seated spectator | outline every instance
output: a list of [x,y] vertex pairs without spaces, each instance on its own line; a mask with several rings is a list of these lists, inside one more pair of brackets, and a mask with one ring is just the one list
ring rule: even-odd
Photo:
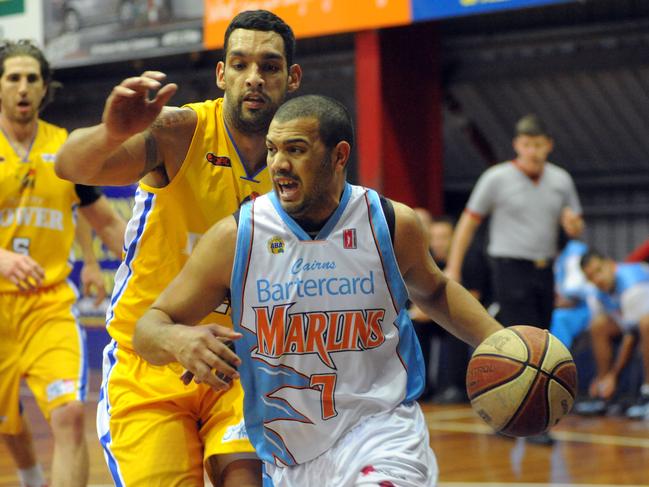
[[570,349],[576,337],[587,329],[592,317],[592,312],[590,308],[594,305],[593,301],[597,292],[595,286],[586,279],[580,265],[581,258],[588,250],[588,246],[582,241],[574,239],[568,241],[554,263],[556,301],[551,321],[550,332],[560,340],[566,347]]
[[[636,404],[627,409],[626,416],[635,419],[649,418],[649,265],[642,263],[619,263],[594,250],[590,250],[581,258],[581,267],[587,279],[597,287],[596,297],[597,307],[590,327],[596,368],[596,375],[589,388],[589,394],[593,399],[609,400],[616,392],[619,375],[631,358],[634,347],[639,337],[643,363],[644,380]],[[613,341],[619,337],[623,338],[614,361],[613,359]]]

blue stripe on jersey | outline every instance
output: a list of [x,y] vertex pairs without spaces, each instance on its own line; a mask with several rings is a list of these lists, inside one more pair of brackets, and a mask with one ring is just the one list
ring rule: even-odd
[[317,236],[315,240],[325,240],[329,235],[336,225],[340,219],[350,200],[352,191],[351,185],[349,183],[345,183],[345,187],[338,207],[336,210],[328,220]]
[[[270,429],[264,427],[264,421],[289,418],[296,421],[309,421],[285,402],[268,396],[268,392],[289,384],[302,388],[310,388],[309,379],[284,366],[273,367],[261,361],[250,361],[249,356],[257,343],[256,335],[241,325],[243,306],[242,299],[254,233],[252,222],[252,214],[254,210],[254,201],[245,203],[240,209],[239,216],[236,251],[233,266],[231,285],[232,318],[235,331],[242,333],[243,337],[235,342],[236,353],[242,358],[243,365],[239,369],[240,379],[245,392],[244,397],[245,424],[250,439],[256,450],[259,457],[272,463],[276,457],[288,465],[294,464],[295,460],[287,449],[282,439]],[[267,409],[256,409],[260,397]],[[271,411],[277,414],[273,417]]]
[[80,380],[79,400],[84,401],[87,399],[88,389],[89,366],[87,358],[88,357],[87,348],[87,338],[85,328],[82,327],[75,316],[75,323],[79,337],[80,356],[80,375],[79,382]]
[[100,443],[104,451],[104,455],[109,468],[110,473],[116,487],[124,487],[124,482],[119,467],[111,449],[112,438],[111,438],[109,421],[110,415],[110,403],[106,389],[107,390],[110,375],[117,362],[116,356],[117,344],[113,339],[106,347],[104,354],[104,367],[102,384],[100,390],[98,409],[97,427]]
[[[110,326],[110,322],[114,316],[114,306],[116,305],[126,289],[129,280],[133,272],[131,266],[135,258],[138,245],[145,228],[147,219],[151,212],[155,196],[153,193],[145,192],[138,188],[136,192],[136,204],[134,209],[133,216],[127,227],[127,235],[131,224],[135,224],[137,229],[135,237],[127,244],[125,238],[125,256],[116,273],[115,288],[107,314],[107,326]],[[144,195],[144,202],[140,203],[139,199]],[[139,205],[141,207],[141,211],[138,216]]]
[[245,276],[251,250],[252,240],[252,229],[251,225],[253,201],[248,201],[240,207],[239,213],[237,237],[235,256],[231,278],[231,304],[232,308],[231,315],[234,326],[236,331],[241,332],[239,328],[242,314],[241,299],[243,295]]
[[400,271],[393,248],[388,225],[382,208],[379,195],[375,191],[368,189],[366,194],[370,204],[369,208],[372,227],[375,234],[381,255],[388,286],[394,298],[398,313],[395,323],[399,330],[399,343],[397,352],[408,373],[405,402],[411,401],[419,397],[424,388],[425,382],[425,370],[423,358],[420,346],[406,308],[408,296],[407,290]]
[[[339,205],[315,238],[315,240],[325,240],[340,219],[351,197],[351,185],[346,183]],[[269,195],[271,202],[281,218],[300,241],[311,241],[312,239],[302,228],[283,208],[274,190]]]
[[387,222],[381,206],[379,195],[375,191],[368,189],[366,195],[370,205],[369,209],[371,222],[378,244],[389,287],[394,298],[397,311],[399,311],[406,306],[408,297],[407,290],[403,281],[394,252]]
[[238,157],[241,162],[240,163],[244,173],[246,176],[241,178],[242,179],[257,183],[261,181],[253,179],[267,167],[265,164],[252,174],[248,174],[247,165],[244,163],[245,159],[240,152],[236,143],[230,132],[228,126],[224,122],[225,129],[229,139],[233,146]]
[[[75,302],[71,309],[78,335],[80,355],[80,365],[78,378],[79,382],[79,393],[77,399],[84,402],[87,398],[88,390],[88,381],[89,371],[87,347],[87,339],[85,329],[79,322],[79,312],[77,302]],[[71,279],[67,278],[66,283],[73,291],[77,300],[80,298],[80,294],[76,286]]]
[[269,193],[269,197],[273,205],[280,217],[286,224],[294,235],[301,241],[308,241],[312,240],[310,236],[303,230],[301,226],[296,223],[284,210],[281,205],[278,199],[275,190],[274,192]]

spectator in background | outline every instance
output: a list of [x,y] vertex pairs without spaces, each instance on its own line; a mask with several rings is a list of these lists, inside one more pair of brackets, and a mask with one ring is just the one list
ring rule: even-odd
[[[433,402],[444,404],[465,402],[467,398],[465,391],[465,378],[469,355],[469,350],[466,344],[436,324],[432,327],[429,317],[413,304],[410,309],[410,315],[422,348],[428,378],[427,387],[422,395],[423,400],[432,397]],[[428,232],[430,252],[438,266],[443,270],[446,264],[454,230],[454,222],[452,218],[447,216],[431,217],[428,211],[420,208],[415,210]],[[467,288],[476,298],[480,300],[480,292],[473,289]],[[435,342],[439,346],[432,346]]]
[[567,242],[554,264],[556,300],[551,322],[550,332],[558,338],[567,348],[571,348],[576,337],[587,329],[592,317],[591,309],[593,305],[592,301],[595,297],[596,289],[594,285],[587,280],[581,268],[581,258],[588,252],[588,245],[581,241],[574,239]]
[[[506,326],[517,324],[530,324],[544,328],[549,328],[554,304],[554,281],[552,262],[557,253],[560,227],[572,238],[578,237],[583,229],[580,204],[573,180],[565,170],[546,160],[553,148],[553,141],[549,132],[537,116],[530,114],[520,119],[516,125],[513,143],[516,158],[493,166],[481,175],[458,223],[447,263],[446,272],[449,277],[460,280],[465,255],[483,218],[490,215],[488,253],[491,263],[494,298],[500,305],[499,320]],[[547,444],[551,443],[550,436],[531,437],[530,441]]]
[[[637,402],[626,411],[627,417],[634,419],[649,418],[649,265],[642,263],[618,263],[594,250],[590,250],[581,258],[581,265],[586,278],[598,288],[596,295],[598,306],[590,327],[596,366],[596,376],[590,385],[589,393],[592,398],[608,400],[615,394],[619,375],[630,359],[635,345],[639,339],[643,365],[644,379]],[[622,336],[622,341],[614,361],[613,357],[613,341]]]

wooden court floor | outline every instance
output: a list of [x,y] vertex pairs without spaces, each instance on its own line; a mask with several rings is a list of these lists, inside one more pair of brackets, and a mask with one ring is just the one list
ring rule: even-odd
[[[586,418],[568,415],[552,432],[558,441],[551,447],[527,444],[524,440],[512,440],[495,436],[473,413],[468,405],[440,406],[424,403],[423,407],[430,431],[431,443],[438,460],[440,471],[440,487],[475,487],[492,486],[515,487],[549,487],[578,486],[585,487],[626,486],[649,486],[649,421],[632,422],[621,418]],[[91,460],[90,485],[95,487],[112,485],[95,433],[95,404],[100,376],[95,372],[91,379],[91,397],[87,407],[86,428]],[[46,423],[37,409],[33,400],[26,391],[24,398],[26,413],[32,422],[39,456],[44,465],[48,466],[51,459],[51,437]],[[15,471],[4,445],[0,444],[0,487],[18,486]]]

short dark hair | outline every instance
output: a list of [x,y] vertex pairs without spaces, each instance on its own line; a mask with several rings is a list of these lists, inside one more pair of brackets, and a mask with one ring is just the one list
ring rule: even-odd
[[580,266],[583,270],[593,259],[599,258],[598,259],[606,260],[609,258],[598,250],[591,247],[580,259]]
[[515,135],[518,136],[524,135],[529,136],[543,136],[550,137],[550,134],[545,125],[536,114],[527,114],[517,121],[515,128]]
[[351,116],[343,104],[332,98],[320,95],[303,95],[289,100],[280,106],[275,115],[274,120],[285,122],[299,118],[316,118],[319,123],[319,136],[327,148],[332,150],[340,141],[347,141],[352,148],[354,144],[354,131]]
[[41,76],[46,84],[50,83],[53,75],[53,71],[43,53],[31,40],[26,39],[22,39],[17,41],[7,40],[0,41],[0,77],[4,75],[5,65],[5,60],[11,57],[24,56],[28,56],[37,60],[40,66]]
[[232,19],[225,32],[224,39],[224,50],[227,57],[228,44],[231,33],[237,29],[264,31],[271,31],[280,35],[284,42],[284,51],[288,67],[292,66],[295,53],[295,37],[291,27],[287,24],[278,16],[266,10],[251,10],[241,12]]

